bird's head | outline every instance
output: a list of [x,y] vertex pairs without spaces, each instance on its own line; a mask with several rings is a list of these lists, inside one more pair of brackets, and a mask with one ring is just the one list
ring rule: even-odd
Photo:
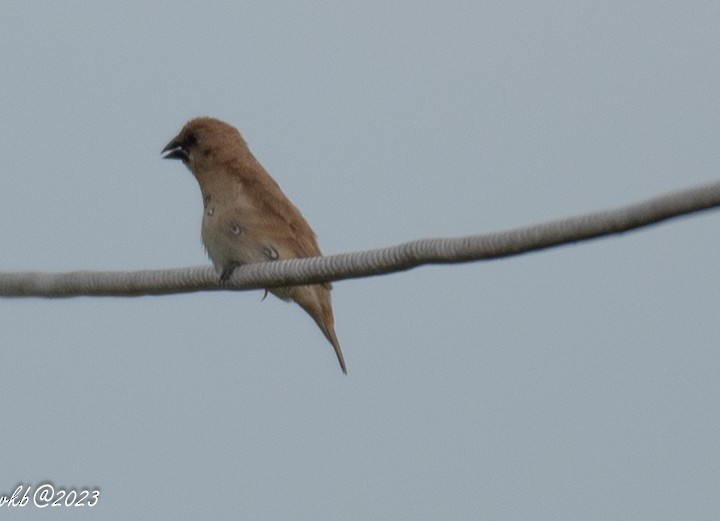
[[214,118],[202,117],[191,120],[187,123],[176,137],[171,140],[162,151],[164,159],[180,159],[193,171],[204,163],[220,161],[225,159],[222,154],[233,151],[237,153],[239,145],[240,149],[246,148],[245,143],[237,129],[230,125]]

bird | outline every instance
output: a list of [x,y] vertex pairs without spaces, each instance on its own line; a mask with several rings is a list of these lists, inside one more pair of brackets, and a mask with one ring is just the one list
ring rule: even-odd
[[[203,201],[203,215],[201,229],[201,238],[207,253],[220,277],[219,284],[225,283],[237,267],[245,264],[285,259],[322,256],[314,231],[299,210],[287,197],[276,182],[254,156],[240,132],[232,125],[211,117],[200,117],[188,121],[178,134],[162,150],[163,158],[181,160],[198,181]],[[283,300],[296,302],[312,317],[334,349],[342,372],[347,375],[345,360],[335,332],[330,283],[318,284],[269,288],[265,289]]]

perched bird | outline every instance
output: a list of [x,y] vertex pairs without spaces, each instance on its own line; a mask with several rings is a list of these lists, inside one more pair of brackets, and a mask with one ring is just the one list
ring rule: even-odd
[[[163,150],[165,159],[181,159],[198,181],[202,194],[204,206],[201,237],[208,254],[220,276],[221,283],[228,279],[235,268],[243,264],[322,255],[313,231],[296,206],[287,198],[278,185],[251,153],[244,139],[236,128],[216,119],[204,117],[190,120],[180,132]],[[269,288],[270,292],[282,299],[295,301],[313,318],[335,350],[342,371],[346,374],[346,365],[334,328],[334,321],[329,284]]]

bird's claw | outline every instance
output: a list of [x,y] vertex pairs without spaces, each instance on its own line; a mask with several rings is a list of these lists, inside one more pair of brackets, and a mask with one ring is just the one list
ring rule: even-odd
[[220,276],[219,281],[220,285],[224,285],[229,279],[236,268],[240,266],[240,263],[236,262],[232,262],[227,266],[225,267]]

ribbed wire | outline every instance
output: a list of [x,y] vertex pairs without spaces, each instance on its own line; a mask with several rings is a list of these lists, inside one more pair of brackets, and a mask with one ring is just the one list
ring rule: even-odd
[[286,260],[247,265],[236,269],[230,281],[221,288],[218,283],[218,275],[210,266],[125,272],[82,271],[66,273],[38,273],[34,272],[0,273],[0,296],[9,297],[131,296],[156,295],[226,289],[254,289],[302,283],[321,282],[364,277],[406,270],[425,264],[440,264],[476,261],[514,255],[627,231],[684,215],[720,206],[720,181],[668,194],[625,207],[495,233],[455,238],[422,239],[386,248],[314,258]]

